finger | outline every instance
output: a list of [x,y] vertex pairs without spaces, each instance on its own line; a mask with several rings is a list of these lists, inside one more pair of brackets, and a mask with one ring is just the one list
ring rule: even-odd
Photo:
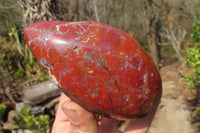
[[65,101],[71,101],[66,95],[62,93],[60,99],[60,100],[56,114],[56,116],[52,130],[52,133],[70,133],[71,131],[71,126],[67,116],[65,114],[62,109],[62,106]]
[[83,108],[79,105],[71,101],[67,101],[63,103],[63,112],[67,115],[72,127],[72,133],[98,133],[98,126],[97,121],[94,115],[88,111]]

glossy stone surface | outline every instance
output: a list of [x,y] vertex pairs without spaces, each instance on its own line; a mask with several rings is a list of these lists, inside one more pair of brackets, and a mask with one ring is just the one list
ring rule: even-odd
[[154,103],[156,98],[161,94],[162,88],[160,75],[151,59],[139,44],[125,32],[111,26],[105,24],[94,22],[74,22],[52,21],[41,22],[35,23],[26,28],[24,32],[26,42],[32,52],[43,67],[46,68],[50,75],[63,92],[76,102],[81,105],[86,109],[94,113],[121,119],[122,118],[131,118],[141,116],[148,112]]

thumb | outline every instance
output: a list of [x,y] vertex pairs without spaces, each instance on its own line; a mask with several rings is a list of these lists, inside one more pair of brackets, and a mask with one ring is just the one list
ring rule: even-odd
[[83,108],[79,105],[72,101],[68,101],[64,102],[62,107],[63,111],[67,116],[71,124],[72,129],[72,133],[98,133],[98,126],[97,121],[94,115],[88,111]]

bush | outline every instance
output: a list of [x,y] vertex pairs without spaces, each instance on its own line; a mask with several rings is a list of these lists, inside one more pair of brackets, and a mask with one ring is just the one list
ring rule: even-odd
[[200,84],[200,42],[196,42],[198,43],[195,43],[194,47],[190,48],[191,47],[187,47],[186,50],[188,56],[186,60],[186,64],[192,68],[192,72],[186,75],[185,76],[184,78],[187,84],[190,85],[191,89],[194,88],[198,87]]
[[187,65],[192,68],[192,72],[184,76],[185,82],[190,85],[191,88],[195,88],[199,86],[200,84],[200,19],[199,21],[193,24],[193,30],[191,34],[190,39],[189,41],[195,44],[191,47],[187,47],[185,48],[187,53],[187,57],[186,62]]
[[[189,42],[190,42],[194,45],[190,47],[186,47],[187,59],[185,60],[187,65],[192,68],[192,70],[188,75],[187,73],[184,77],[185,82],[190,86],[191,91],[191,93],[194,88],[198,88],[200,85],[200,19],[195,23],[193,25],[193,30],[190,36],[190,38]],[[195,112],[196,113],[200,111],[200,107],[198,104]]]
[[37,117],[31,114],[30,110],[29,110],[26,108],[22,108],[20,112],[17,117],[14,117],[15,124],[22,128],[25,128],[35,132],[46,132],[48,128],[50,123],[50,119],[49,115],[44,115],[42,114]]

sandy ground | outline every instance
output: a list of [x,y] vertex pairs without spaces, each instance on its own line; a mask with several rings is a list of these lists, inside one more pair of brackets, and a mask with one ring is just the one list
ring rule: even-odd
[[187,106],[187,102],[182,92],[184,88],[183,81],[178,71],[178,66],[179,68],[180,63],[177,62],[162,68],[160,71],[163,83],[163,95],[161,101],[151,127],[148,133],[191,133],[190,116],[190,111],[189,111]]

